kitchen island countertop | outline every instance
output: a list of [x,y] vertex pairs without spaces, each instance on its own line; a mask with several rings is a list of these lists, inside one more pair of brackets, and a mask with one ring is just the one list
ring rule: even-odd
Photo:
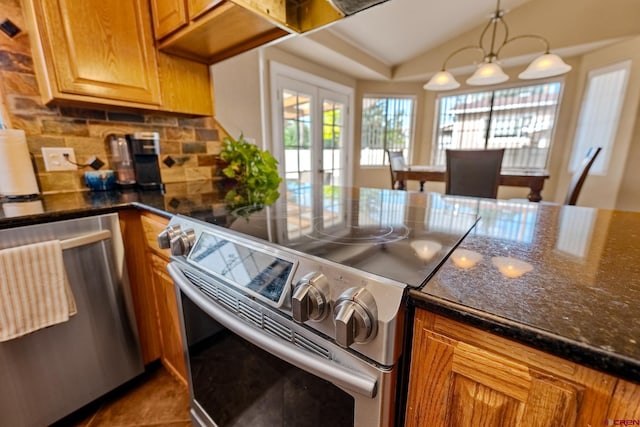
[[[444,196],[443,200],[454,205],[463,214],[478,215],[480,219],[460,245],[422,289],[412,289],[409,293],[411,305],[433,311],[567,359],[640,384],[640,322],[637,312],[640,296],[640,213],[602,210],[587,208]],[[211,181],[167,185],[166,192],[111,191],[63,193],[46,195],[28,204],[0,202],[0,229],[134,208],[151,211],[164,216],[182,214],[224,225],[225,204]],[[425,218],[429,227],[456,227],[456,221],[433,218]]]
[[433,277],[422,289],[409,291],[413,304],[567,359],[636,382],[640,382],[640,261],[640,213],[554,205],[459,198],[460,211],[475,210],[481,219]]

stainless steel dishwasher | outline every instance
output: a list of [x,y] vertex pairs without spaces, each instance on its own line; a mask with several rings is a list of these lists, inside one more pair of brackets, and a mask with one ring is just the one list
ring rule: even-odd
[[0,424],[8,426],[44,426],[58,420],[143,372],[143,365],[139,347],[124,257],[124,252],[117,213],[0,230],[0,249],[56,239],[61,240],[64,264],[77,307],[77,313],[66,322],[45,328],[25,336],[0,343]]

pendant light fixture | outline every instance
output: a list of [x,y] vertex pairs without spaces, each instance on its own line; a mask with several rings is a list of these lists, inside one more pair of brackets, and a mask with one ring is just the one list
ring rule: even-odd
[[[476,50],[482,52],[483,60],[474,73],[465,83],[472,85],[489,85],[501,83],[509,79],[498,63],[499,55],[502,49],[508,44],[516,40],[527,38],[536,39],[542,42],[545,47],[545,52],[530,63],[526,70],[519,74],[519,79],[536,79],[550,77],[566,73],[571,70],[571,66],[567,65],[560,57],[550,52],[549,42],[541,36],[530,34],[509,37],[509,29],[503,17],[505,12],[500,9],[500,0],[497,0],[496,10],[482,31],[477,45],[464,46],[452,52],[445,60],[441,71],[435,74],[424,86],[425,90],[442,91],[458,88],[460,84],[447,69],[448,61],[458,53],[468,50]],[[489,47],[485,47],[485,38],[491,29],[491,35]],[[502,27],[503,37],[501,41],[495,40],[500,32],[498,27]]]

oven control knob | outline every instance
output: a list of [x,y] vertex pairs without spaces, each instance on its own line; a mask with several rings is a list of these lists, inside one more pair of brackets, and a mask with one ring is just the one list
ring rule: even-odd
[[195,242],[195,233],[193,229],[188,229],[183,231],[178,235],[172,239],[171,239],[170,243],[171,255],[178,256],[184,255],[186,256]]
[[158,234],[157,239],[158,246],[162,249],[170,248],[170,244],[171,240],[179,235],[181,231],[180,225],[167,226],[163,231]]
[[302,323],[308,320],[315,321],[323,320],[329,312],[327,297],[325,296],[329,294],[329,286],[327,278],[322,273],[312,272],[307,274],[295,285],[292,296],[292,316],[295,321]]
[[374,297],[370,292],[363,288],[349,288],[344,293],[339,296],[334,309],[334,319],[336,336],[335,339],[338,344],[343,347],[348,347],[354,343],[364,343],[369,341],[374,338],[377,332],[377,308]]

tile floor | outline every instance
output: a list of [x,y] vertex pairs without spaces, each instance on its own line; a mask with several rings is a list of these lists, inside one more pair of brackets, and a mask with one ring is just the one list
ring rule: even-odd
[[56,423],[51,427],[186,427],[191,426],[189,419],[189,397],[188,390],[160,366],[147,367],[147,372],[141,376]]

